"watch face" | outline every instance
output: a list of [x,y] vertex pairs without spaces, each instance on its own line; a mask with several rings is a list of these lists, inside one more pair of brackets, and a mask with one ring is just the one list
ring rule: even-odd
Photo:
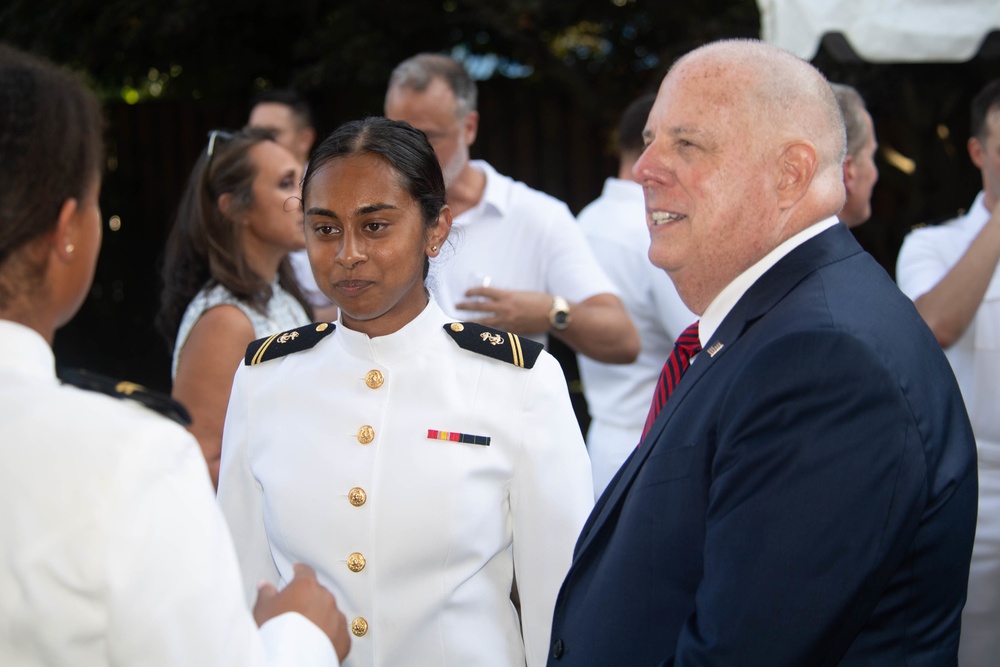
[[564,311],[557,311],[554,316],[554,324],[557,326],[564,326],[568,324],[569,317],[569,313]]

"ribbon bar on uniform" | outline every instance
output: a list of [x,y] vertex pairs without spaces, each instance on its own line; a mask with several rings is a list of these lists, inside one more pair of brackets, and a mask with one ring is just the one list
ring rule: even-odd
[[429,429],[427,433],[427,439],[440,440],[485,446],[489,446],[491,438],[488,436],[484,436],[461,433],[436,430]]

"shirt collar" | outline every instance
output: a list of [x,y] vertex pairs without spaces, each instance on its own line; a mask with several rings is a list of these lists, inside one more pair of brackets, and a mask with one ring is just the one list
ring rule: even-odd
[[837,217],[833,216],[812,225],[787,239],[740,275],[722,290],[709,305],[700,319],[699,328],[699,338],[703,345],[709,343],[717,328],[744,294],[763,274],[793,250],[815,236],[839,223]]
[[985,191],[980,191],[973,203],[964,217],[959,218],[958,224],[968,228],[977,232],[984,226],[991,216],[991,213],[984,203]]
[[0,339],[3,343],[5,352],[0,358],[0,371],[44,379],[55,379],[55,359],[51,347],[39,333],[28,327],[12,321],[0,319]]
[[488,209],[500,216],[505,216],[508,210],[513,186],[513,180],[500,174],[487,162],[483,160],[471,160],[469,164],[473,168],[483,173],[486,178],[486,185],[482,196],[478,204],[455,218],[456,222],[464,223],[475,219]]

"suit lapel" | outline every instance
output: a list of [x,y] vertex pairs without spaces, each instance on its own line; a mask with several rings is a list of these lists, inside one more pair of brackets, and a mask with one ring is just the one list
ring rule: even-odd
[[[719,362],[748,328],[771,309],[802,280],[822,266],[860,252],[861,248],[844,225],[837,224],[794,249],[760,277],[747,291],[722,322],[712,338],[688,369],[639,447],[629,458],[617,476],[617,483],[604,494],[588,520],[578,541],[574,561],[578,560],[623,501],[642,466],[658,443],[661,435],[672,416],[691,390],[712,367]],[[721,347],[713,356],[707,352],[720,343]]]

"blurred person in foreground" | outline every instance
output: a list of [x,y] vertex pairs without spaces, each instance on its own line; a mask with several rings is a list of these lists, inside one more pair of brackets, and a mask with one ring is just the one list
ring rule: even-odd
[[637,360],[630,364],[603,364],[580,354],[578,361],[584,391],[592,420],[587,433],[587,445],[593,469],[595,498],[600,496],[609,481],[639,442],[653,392],[665,358],[670,354],[675,340],[695,317],[682,302],[668,276],[647,259],[650,243],[642,187],[632,179],[632,167],[644,149],[643,131],[656,95],[650,94],[635,100],[622,114],[617,133],[619,168],[617,176],[606,178],[601,196],[581,211],[578,221],[598,262],[614,285],[639,334],[642,345]]
[[216,487],[224,418],[233,376],[247,345],[256,338],[308,323],[311,318],[287,255],[304,247],[300,201],[302,164],[266,130],[249,129],[237,132],[214,131],[192,171],[167,242],[162,270],[163,287],[157,325],[173,349],[172,372],[174,397],[190,408],[193,421],[190,429],[200,443]]
[[638,335],[614,289],[601,270],[565,203],[501,174],[484,160],[470,160],[470,149],[478,136],[477,85],[462,64],[447,56],[424,53],[403,61],[394,69],[388,85],[384,109],[386,118],[404,121],[426,134],[438,157],[445,179],[448,205],[453,214],[456,233],[432,263],[428,285],[443,310],[453,316],[463,316],[546,344],[548,334],[556,337],[576,352],[607,363],[630,363],[636,358],[640,345]]
[[973,100],[968,148],[972,161],[981,172],[982,188],[966,214],[937,225],[918,228],[906,236],[897,259],[897,281],[901,290],[911,298],[943,348],[958,379],[976,437],[979,465],[979,514],[968,587],[968,600],[964,612],[959,664],[963,667],[993,667],[1000,662],[1000,461],[1000,275],[996,270],[1000,260],[1000,78],[987,84]]
[[[300,93],[291,89],[275,89],[259,94],[252,102],[246,127],[266,129],[273,134],[275,141],[289,150],[301,164],[304,170],[317,136],[310,104]],[[317,286],[305,249],[290,252],[289,257],[303,295],[312,307],[316,320],[329,321],[336,319],[336,308]]]
[[754,40],[711,43],[677,60],[663,81],[645,130],[647,147],[632,171],[644,189],[653,263],[667,271],[685,303],[701,319],[679,337],[651,406],[648,433],[604,493],[583,530],[556,605],[550,665],[737,665],[744,667],[955,665],[976,514],[976,463],[973,436],[955,379],[939,347],[913,307],[836,216],[844,204],[845,133],[833,93],[818,70],[787,52]]
[[0,44],[0,222],[0,338],[8,351],[0,357],[0,415],[4,424],[0,454],[0,663],[7,667],[65,665],[73,667],[211,665],[337,665],[351,645],[344,618],[310,569],[299,565],[294,580],[279,594],[271,584],[261,586],[252,617],[243,602],[235,553],[194,439],[179,425],[149,409],[154,407],[183,421],[184,409],[166,397],[153,395],[136,386],[78,374],[90,391],[58,382],[51,345],[55,331],[74,315],[90,289],[101,241],[101,215],[98,203],[103,159],[101,112],[96,97],[76,78],[42,61]]
[[[303,187],[307,249],[321,287],[340,309],[338,322],[313,324],[254,342],[236,376],[225,426],[219,500],[234,535],[248,595],[259,578],[287,580],[295,557],[315,567],[320,581],[334,590],[354,632],[351,667],[539,666],[545,663],[555,595],[570,560],[574,540],[593,503],[589,462],[558,362],[538,344],[512,333],[448,318],[428,293],[424,283],[431,258],[437,256],[452,226],[441,169],[424,135],[408,125],[379,117],[345,123],[319,145],[309,165]],[[515,575],[520,593],[520,617],[509,599]]]
[[871,196],[879,175],[875,160],[878,145],[876,140],[873,121],[860,94],[853,87],[843,84],[831,83],[845,126],[847,147],[843,170],[846,198],[844,206],[837,217],[850,228],[860,226],[871,217]]

